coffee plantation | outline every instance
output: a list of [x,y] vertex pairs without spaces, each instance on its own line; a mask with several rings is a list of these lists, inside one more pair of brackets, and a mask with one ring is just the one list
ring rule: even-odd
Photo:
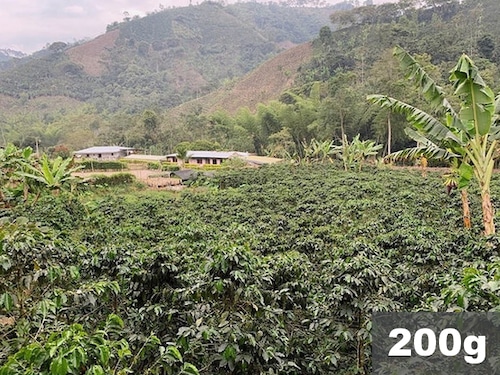
[[[430,171],[424,178],[418,169],[369,168],[362,172],[346,171],[331,164],[301,165],[285,164],[233,171],[221,171],[214,177],[178,192],[117,189],[113,187],[47,194],[2,210],[0,261],[0,374],[370,374],[371,314],[376,311],[494,311],[499,309],[498,280],[500,265],[498,236],[482,236],[481,209],[475,185],[471,185],[472,230],[462,228],[460,193],[447,194],[440,171]],[[492,202],[498,201],[499,181],[495,176],[492,186]]]

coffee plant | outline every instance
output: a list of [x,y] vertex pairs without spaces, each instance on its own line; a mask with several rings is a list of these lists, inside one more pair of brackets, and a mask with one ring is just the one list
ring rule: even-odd
[[[0,374],[269,374],[368,374],[371,369],[371,313],[378,311],[497,311],[500,299],[498,283],[499,255],[498,238],[481,236],[481,218],[475,214],[472,230],[462,228],[461,205],[459,193],[446,194],[440,173],[430,171],[425,179],[418,171],[365,168],[359,173],[319,163],[312,165],[277,165],[251,169],[221,171],[203,185],[178,192],[128,192],[108,187],[109,194],[87,190],[82,194],[44,195],[33,205],[20,205],[3,209],[0,249]],[[472,198],[472,213],[480,213],[480,202]],[[493,200],[498,199],[498,179],[493,179]]]

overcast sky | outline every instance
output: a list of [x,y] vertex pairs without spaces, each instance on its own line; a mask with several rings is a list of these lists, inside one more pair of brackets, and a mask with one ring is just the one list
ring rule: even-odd
[[[42,49],[45,45],[56,41],[73,42],[87,38],[93,38],[105,32],[107,25],[115,21],[121,21],[124,17],[124,12],[128,12],[131,17],[135,15],[143,16],[159,8],[161,3],[165,8],[173,6],[184,6],[189,4],[189,0],[0,0],[0,48],[8,48],[28,53]],[[388,2],[397,0],[378,0],[376,2]],[[332,4],[343,0],[331,0]],[[193,0],[193,4],[197,4],[198,0]]]

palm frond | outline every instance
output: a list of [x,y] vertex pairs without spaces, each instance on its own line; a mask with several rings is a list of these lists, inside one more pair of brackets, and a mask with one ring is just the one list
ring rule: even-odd
[[462,102],[460,117],[463,123],[467,124],[471,123],[475,126],[469,130],[469,134],[478,134],[482,136],[488,134],[496,116],[496,101],[494,93],[486,84],[482,78],[477,67],[467,55],[463,54],[456,65],[452,70],[450,74],[450,81],[454,83],[455,94],[461,98]]
[[422,67],[409,53],[399,46],[395,46],[393,53],[394,55],[399,61],[406,73],[406,77],[413,81],[413,83],[420,87],[424,96],[430,103],[434,110],[442,108],[447,112],[450,112],[453,116],[457,116],[455,111],[445,96],[444,90],[439,86],[436,83],[427,73]]
[[496,126],[496,127],[500,127],[500,94],[495,97],[495,102],[494,115],[492,120],[492,124],[493,124],[492,128]]
[[416,129],[426,134],[440,142],[447,140],[455,142],[463,145],[464,141],[455,134],[444,124],[433,116],[411,105],[399,100],[383,95],[369,95],[366,99],[372,103],[377,104],[383,108],[387,108],[394,112],[406,115],[408,122]]

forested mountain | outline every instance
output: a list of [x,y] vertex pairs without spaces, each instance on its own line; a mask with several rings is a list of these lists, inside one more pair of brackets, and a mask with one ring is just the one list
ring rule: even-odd
[[0,62],[5,62],[15,58],[22,58],[26,56],[23,52],[18,51],[10,49],[0,49]]
[[[392,54],[393,46],[400,45],[412,53],[448,92],[448,72],[464,51],[473,58],[490,86],[498,91],[500,84],[499,68],[500,56],[500,3],[496,0],[437,0],[417,1],[401,0],[397,3],[363,6],[337,12],[327,8],[293,8],[270,4],[244,3],[227,6],[210,3],[158,12],[146,17],[108,26],[108,32],[91,42],[69,47],[60,43],[52,44],[40,58],[28,60],[14,70],[0,74],[0,106],[6,109],[0,115],[3,142],[12,141],[20,145],[38,144],[48,147],[62,144],[72,149],[98,144],[118,144],[143,148],[150,152],[170,152],[179,142],[205,140],[215,148],[240,150],[280,156],[303,155],[304,147],[312,141],[338,141],[343,130],[350,140],[358,134],[384,144],[385,152],[407,146],[409,142],[404,133],[405,119],[369,104],[365,97],[372,93],[388,94],[426,109],[424,100],[407,81]],[[281,56],[276,56],[281,47],[313,40],[286,52]],[[248,72],[267,59],[256,71]]]
[[[223,122],[227,130],[242,125],[251,136],[254,151],[282,156],[289,155],[303,155],[303,148],[313,140],[340,141],[342,129],[350,140],[358,134],[363,139],[373,139],[385,145],[385,152],[400,149],[411,144],[403,130],[406,125],[405,118],[377,108],[366,101],[366,96],[375,93],[391,95],[428,109],[423,99],[405,78],[392,52],[393,46],[400,45],[416,56],[437,81],[446,91],[451,92],[448,78],[449,72],[462,53],[467,53],[477,63],[489,85],[498,92],[500,85],[499,67],[500,57],[500,26],[497,21],[500,10],[500,2],[493,0],[471,1],[446,0],[422,1],[400,1],[396,3],[358,7],[351,10],[333,13],[330,26],[323,27],[313,43],[313,57],[300,68],[293,87],[271,101],[264,101],[259,105],[254,104],[260,93],[258,89],[232,91],[232,95],[226,95],[222,106],[213,106],[212,101],[225,96],[222,89],[188,105],[184,104],[181,109],[192,108],[185,118],[187,123],[198,123],[199,134],[190,136],[222,140],[210,133],[211,124]],[[248,111],[244,109],[235,114],[233,109],[240,97],[242,93],[247,99]],[[267,82],[262,76],[252,76],[252,82]],[[220,112],[210,114],[221,107],[226,107],[227,117]],[[391,141],[388,145],[389,132]]]
[[287,7],[274,4],[242,3],[224,6],[214,2],[204,2],[199,5],[158,11],[143,18],[136,18],[107,26],[107,33],[91,41],[74,46],[59,42],[53,43],[42,52],[27,60],[20,61],[18,66],[0,74],[0,93],[14,97],[65,96],[93,104],[98,108],[111,111],[124,110],[128,112],[140,111],[148,107],[170,107],[211,91],[226,81],[243,75],[267,59],[288,47],[310,40],[316,35],[321,27],[328,24],[333,8],[301,8]]

